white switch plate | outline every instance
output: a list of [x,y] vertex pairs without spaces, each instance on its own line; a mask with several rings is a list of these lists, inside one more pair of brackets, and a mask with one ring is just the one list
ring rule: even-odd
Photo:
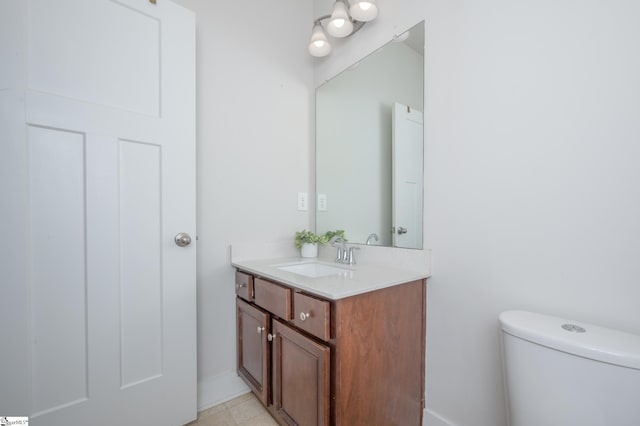
[[298,195],[298,201],[297,205],[298,207],[298,211],[308,211],[308,193],[304,192],[299,192]]
[[327,211],[327,195],[323,193],[319,193],[318,196],[317,203],[317,207],[318,211]]

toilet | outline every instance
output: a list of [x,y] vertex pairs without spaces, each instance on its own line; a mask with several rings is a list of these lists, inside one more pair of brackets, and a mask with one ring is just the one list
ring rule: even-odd
[[499,319],[501,327],[504,377],[510,426],[640,426],[640,336],[583,323],[524,311],[507,311],[500,314]]

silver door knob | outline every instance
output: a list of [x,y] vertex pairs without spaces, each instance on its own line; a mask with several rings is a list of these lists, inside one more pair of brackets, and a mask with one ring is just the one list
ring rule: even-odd
[[408,232],[406,228],[402,227],[398,227],[397,232],[399,235],[406,234]]
[[190,235],[187,233],[180,233],[175,236],[175,243],[180,247],[184,247],[188,246],[191,242],[192,241]]
[[258,326],[257,329],[257,333],[260,334],[265,330],[265,328],[260,326]]
[[304,321],[310,317],[310,314],[308,313],[301,312],[299,316],[301,321]]
[[267,336],[268,341],[271,342],[276,339],[276,335],[275,333],[273,334],[269,333]]

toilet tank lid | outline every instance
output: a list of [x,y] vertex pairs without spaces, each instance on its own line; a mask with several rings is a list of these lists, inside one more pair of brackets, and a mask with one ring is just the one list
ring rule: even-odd
[[[503,331],[516,337],[561,351],[599,361],[640,370],[640,336],[628,333],[571,320],[524,311],[504,311],[499,316],[500,323]],[[579,333],[573,325],[586,330]],[[568,325],[569,330],[565,329],[562,325]]]

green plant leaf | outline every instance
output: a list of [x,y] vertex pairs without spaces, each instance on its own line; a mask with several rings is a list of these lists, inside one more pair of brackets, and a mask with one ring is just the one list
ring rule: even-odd
[[294,238],[294,242],[296,247],[300,250],[304,243],[314,244],[318,244],[322,245],[327,243],[329,241],[335,236],[340,236],[345,242],[346,240],[344,230],[329,231],[324,234],[320,235],[315,234],[311,231],[306,230],[302,230],[295,233]]

